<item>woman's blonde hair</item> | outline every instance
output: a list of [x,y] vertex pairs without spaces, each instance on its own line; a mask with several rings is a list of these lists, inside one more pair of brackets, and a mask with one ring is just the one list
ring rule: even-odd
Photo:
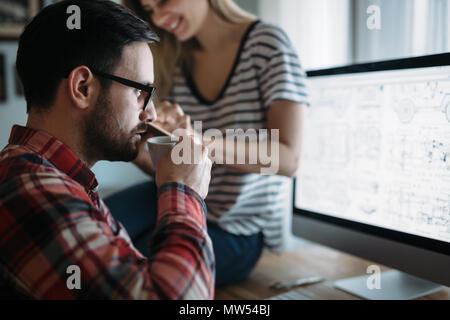
[[[160,38],[160,43],[150,45],[155,59],[154,69],[155,67],[155,81],[158,88],[156,96],[156,100],[163,99],[168,95],[173,85],[173,79],[175,68],[183,63],[188,66],[192,66],[192,50],[198,46],[195,38],[182,43],[176,39],[174,35],[154,25],[149,15],[143,9],[139,0],[122,0],[123,4],[134,11],[138,16],[147,22]],[[209,4],[218,17],[225,21],[238,24],[254,21],[256,17],[240,8],[233,0],[209,0]]]

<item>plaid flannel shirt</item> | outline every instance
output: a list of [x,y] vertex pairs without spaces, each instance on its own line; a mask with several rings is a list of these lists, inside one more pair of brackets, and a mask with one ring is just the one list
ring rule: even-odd
[[[121,224],[115,221],[108,209],[96,193],[97,182],[94,174],[69,148],[55,138],[43,132],[15,125],[12,129],[9,143],[0,154],[0,287],[3,295],[27,298],[52,299],[208,299],[214,296],[214,256],[211,242],[206,229],[206,205],[197,193],[185,185],[174,183],[164,184],[158,191],[158,215],[156,228],[149,244],[149,259],[145,258],[133,245],[126,231]],[[69,285],[75,274],[71,266],[78,266],[81,288],[77,289]]]

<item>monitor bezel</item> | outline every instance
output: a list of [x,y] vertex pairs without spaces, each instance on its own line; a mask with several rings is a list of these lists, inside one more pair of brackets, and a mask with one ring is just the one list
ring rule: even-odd
[[[350,230],[362,232],[375,236],[410,245],[445,255],[450,256],[450,242],[443,241],[381,227],[359,222],[336,217],[317,212],[314,212],[302,209],[296,207],[296,189],[298,185],[297,179],[295,177],[293,187],[292,205],[294,214],[329,224],[336,225]],[[353,74],[369,72],[397,70],[446,66],[450,66],[450,53],[439,54],[415,57],[358,64],[325,69],[307,71],[308,77],[313,77],[346,74]]]

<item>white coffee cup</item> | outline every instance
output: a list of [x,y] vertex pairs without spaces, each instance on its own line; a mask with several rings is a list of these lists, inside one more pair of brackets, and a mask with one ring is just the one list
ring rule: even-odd
[[151,159],[155,170],[157,169],[160,160],[169,154],[171,150],[177,143],[176,139],[169,136],[159,136],[157,137],[152,137],[147,140],[147,144]]

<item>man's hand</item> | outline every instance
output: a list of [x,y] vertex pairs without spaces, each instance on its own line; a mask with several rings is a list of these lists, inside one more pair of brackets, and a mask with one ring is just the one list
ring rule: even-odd
[[134,164],[139,167],[142,171],[151,176],[155,176],[155,170],[152,163],[150,155],[146,147],[147,141],[150,138],[154,136],[153,133],[148,133],[143,136],[141,141],[139,145],[138,154],[137,158],[133,161]]
[[[184,184],[196,191],[204,200],[208,193],[209,185],[211,177],[211,170],[212,162],[208,156],[208,150],[205,146],[194,141],[193,136],[183,136],[182,139],[189,139],[191,151],[197,150],[201,151],[201,156],[198,164],[194,164],[194,160],[189,162],[193,164],[187,164],[182,163],[177,165],[172,162],[174,150],[167,156],[160,161],[156,172],[156,183],[158,187],[168,182],[176,182]],[[177,145],[181,143],[187,144],[180,139]]]

